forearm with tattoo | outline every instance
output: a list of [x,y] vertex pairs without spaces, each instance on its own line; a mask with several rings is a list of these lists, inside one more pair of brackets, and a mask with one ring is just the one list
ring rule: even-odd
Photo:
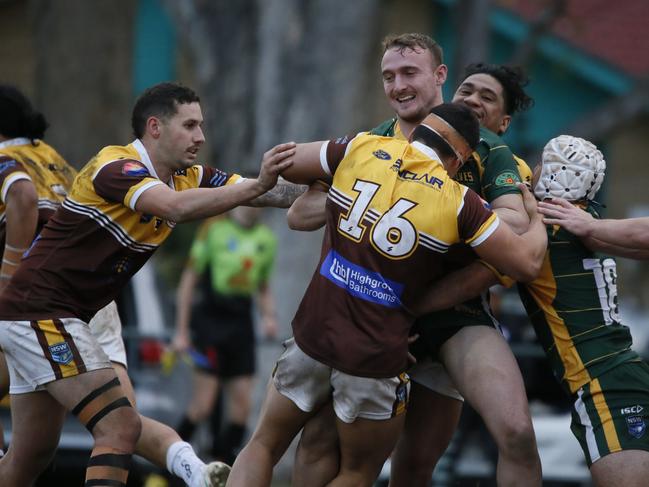
[[267,192],[248,202],[246,206],[259,207],[266,207],[289,208],[296,199],[308,189],[307,185],[294,184],[284,180],[280,180],[272,189]]

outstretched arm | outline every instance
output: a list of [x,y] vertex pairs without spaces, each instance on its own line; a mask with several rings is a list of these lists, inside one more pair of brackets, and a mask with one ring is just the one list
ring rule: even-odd
[[176,191],[163,184],[156,185],[148,189],[141,194],[135,206],[136,210],[143,213],[160,217],[178,223],[217,215],[225,212],[239,205],[245,204],[274,187],[281,172],[289,168],[292,164],[296,151],[294,143],[286,143],[274,147],[264,154],[259,175],[256,179],[247,179],[239,183],[215,188],[198,188],[181,191]]
[[282,172],[282,176],[287,180],[299,184],[310,184],[319,179],[330,177],[322,166],[320,159],[320,152],[325,141],[314,142],[297,144],[295,154],[293,158],[294,163],[288,168]]
[[262,195],[245,204],[248,206],[257,207],[264,207],[287,208],[291,207],[296,200],[307,191],[308,186],[291,183],[281,178],[280,178],[275,187],[274,187]]
[[590,237],[585,237],[580,240],[591,250],[615,256],[618,256],[638,260],[645,260],[649,259],[649,248],[640,249],[630,248],[619,245],[615,245]]
[[598,220],[588,213],[562,198],[553,198],[552,200],[539,203],[539,211],[545,216],[544,223],[558,225],[577,236],[592,250],[604,252],[609,254],[638,259],[649,259],[649,218],[636,218],[617,220]]

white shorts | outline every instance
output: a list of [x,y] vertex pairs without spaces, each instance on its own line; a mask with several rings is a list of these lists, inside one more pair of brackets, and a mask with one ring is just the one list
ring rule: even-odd
[[462,401],[464,401],[463,397],[456,388],[446,369],[442,363],[434,361],[430,358],[426,358],[417,362],[414,366],[409,369],[408,373],[412,381],[442,395]]
[[10,394],[26,393],[44,389],[44,385],[52,381],[74,376],[90,371],[105,368],[110,368],[111,364],[108,357],[90,331],[88,324],[76,318],[65,318],[52,320],[32,321],[0,321],[0,346],[5,354],[10,376]]
[[98,311],[89,323],[90,330],[97,340],[99,344],[112,362],[120,363],[126,367],[127,365],[126,351],[122,337],[122,327],[117,308],[116,303],[113,301],[105,307]]
[[410,388],[408,376],[404,373],[397,377],[376,379],[349,375],[332,368],[312,358],[303,352],[292,338],[284,342],[285,351],[277,362],[273,376],[273,383],[278,391],[293,402],[303,411],[309,412],[322,405],[332,398],[334,410],[338,418],[345,423],[352,423],[358,418],[377,420],[385,420],[405,412]]

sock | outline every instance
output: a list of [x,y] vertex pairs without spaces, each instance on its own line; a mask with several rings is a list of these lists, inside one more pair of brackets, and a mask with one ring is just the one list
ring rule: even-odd
[[166,456],[166,462],[168,471],[182,479],[188,486],[192,487],[201,485],[202,475],[205,464],[196,455],[192,447],[189,443],[183,441],[179,441],[174,443],[168,448]]
[[226,426],[222,439],[223,447],[224,454],[225,452],[224,460],[228,465],[232,465],[241,448],[245,434],[247,428],[243,425],[230,423]]
[[180,437],[185,441],[190,441],[193,435],[197,425],[190,420],[187,416],[184,416],[181,422],[176,430]]
[[209,423],[211,436],[213,444],[216,443],[222,434],[223,412],[223,394],[218,394],[217,400],[214,406],[211,414]]

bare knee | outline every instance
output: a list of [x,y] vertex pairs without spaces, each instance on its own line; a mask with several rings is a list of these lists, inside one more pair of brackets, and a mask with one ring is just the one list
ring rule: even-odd
[[334,454],[338,457],[339,440],[334,421],[322,421],[317,418],[308,422],[303,429],[298,446],[297,454],[302,462],[307,463],[315,463],[324,457]]
[[140,436],[142,427],[142,423],[139,415],[135,409],[131,407],[120,407],[110,412],[93,427],[91,431],[97,445],[107,445],[118,450],[130,453],[135,450],[135,446]]
[[537,448],[534,430],[531,421],[527,417],[518,419],[514,418],[506,423],[499,435],[501,439],[498,443],[499,449],[510,457],[527,458],[531,455],[536,456]]

